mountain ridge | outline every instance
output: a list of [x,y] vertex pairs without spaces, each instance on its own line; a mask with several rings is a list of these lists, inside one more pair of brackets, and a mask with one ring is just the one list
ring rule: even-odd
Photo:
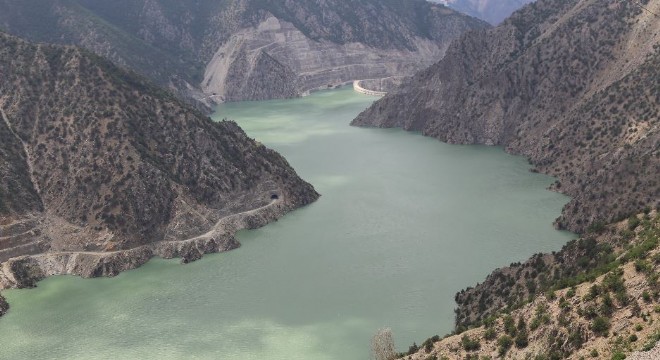
[[40,44],[36,45],[0,32],[0,137],[0,187],[5,190],[0,195],[0,288],[33,286],[38,279],[55,274],[75,274],[85,276],[115,275],[121,271],[139,266],[153,256],[180,257],[186,262],[198,259],[204,253],[228,250],[239,246],[233,235],[239,229],[261,226],[317,199],[319,195],[312,186],[300,179],[283,157],[247,136],[236,123],[229,121],[216,122],[135,74],[121,69],[99,56],[75,47]]
[[[660,201],[659,185],[652,175],[658,171],[658,125],[651,120],[658,117],[657,80],[659,21],[634,5],[611,2],[608,7],[589,1],[540,1],[523,8],[495,29],[467,34],[454,43],[443,60],[415,76],[398,90],[379,101],[356,118],[352,124],[360,126],[396,127],[417,131],[450,143],[479,143],[504,146],[507,151],[528,157],[535,170],[557,177],[559,181],[552,187],[573,197],[563,211],[557,226],[582,233],[591,225],[623,218],[646,207],[656,207]],[[657,7],[658,1],[651,1],[648,6]]]
[[[79,45],[111,60],[116,64],[130,68],[185,97],[212,102],[265,99],[300,96],[314,90],[340,85],[359,78],[385,77],[395,75],[409,75],[437,60],[443,53],[450,41],[465,31],[489,25],[440,5],[433,5],[421,0],[401,1],[316,1],[312,2],[259,0],[198,1],[181,3],[168,0],[153,0],[101,2],[90,0],[50,0],[46,2],[34,0],[2,0],[0,6],[5,10],[0,15],[0,25],[15,34],[30,40]],[[241,87],[245,83],[261,85],[262,89]],[[232,70],[232,64],[241,62],[245,65]],[[280,24],[273,29],[273,18]],[[287,43],[292,39],[296,40],[293,45]]]

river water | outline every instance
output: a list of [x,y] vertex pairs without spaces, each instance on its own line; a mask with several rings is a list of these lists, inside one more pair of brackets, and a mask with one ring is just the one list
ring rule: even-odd
[[112,278],[84,279],[69,276],[53,277],[40,282],[38,289],[5,291],[12,308],[0,321],[0,359],[273,359],[280,360],[368,359],[370,337],[381,327],[391,327],[400,352],[432,335],[452,331],[454,292],[480,281],[494,268],[528,258],[532,253],[559,249],[573,235],[553,230],[551,224],[568,198],[545,190],[552,178],[529,172],[525,158],[510,156],[497,147],[450,145],[400,130],[350,128],[349,121],[376,99],[345,88],[316,93],[303,99],[225,104],[218,108],[215,118],[234,118],[249,135],[282,153],[300,174],[322,194],[319,201],[261,229],[239,233],[242,248],[227,253],[208,255],[201,260],[184,266],[175,261],[155,259],[142,268]]

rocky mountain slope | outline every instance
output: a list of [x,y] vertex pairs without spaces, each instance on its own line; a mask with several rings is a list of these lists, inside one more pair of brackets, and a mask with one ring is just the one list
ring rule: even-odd
[[529,3],[533,2],[535,0],[432,0],[441,3],[463,13],[485,20],[494,25],[499,24],[516,10]]
[[0,34],[0,205],[0,288],[29,286],[42,277],[54,274],[76,274],[86,276],[112,275],[146,262],[151,256],[180,257],[187,261],[199,258],[203,253],[230,249],[239,246],[232,236],[237,229],[261,226],[296,208],[310,203],[318,197],[312,186],[303,181],[280,155],[249,138],[235,123],[228,121],[216,123],[136,75],[117,68],[107,61],[80,48],[32,44],[5,34]]
[[123,66],[128,67],[181,94],[210,101],[251,100],[299,96],[313,90],[336,86],[353,80],[392,76],[408,75],[431,64],[441,58],[449,43],[465,31],[487,27],[485,23],[445,7],[420,0],[322,0],[309,1],[239,0],[216,1],[128,0],[107,1],[83,0],[0,0],[0,26],[12,33],[37,41],[80,45]]
[[570,195],[573,199],[565,207],[558,223],[560,227],[582,232],[593,226],[623,218],[648,206],[653,208],[660,205],[660,79],[660,6],[659,0],[635,2],[580,0],[541,0],[523,8],[495,29],[467,34],[452,44],[443,60],[416,75],[395,92],[380,100],[354,120],[353,124],[361,126],[400,127],[453,143],[479,143],[504,146],[507,151],[527,156],[535,169],[559,178],[553,188]]
[[660,305],[660,217],[655,210],[600,229],[566,245],[561,251],[551,255],[538,255],[524,263],[496,270],[483,284],[457,294],[459,333],[442,339],[437,337],[427,340],[421,347],[413,346],[403,359],[469,359],[496,358],[519,359],[621,359],[638,350],[631,358],[652,359],[651,348],[656,354],[660,349]]

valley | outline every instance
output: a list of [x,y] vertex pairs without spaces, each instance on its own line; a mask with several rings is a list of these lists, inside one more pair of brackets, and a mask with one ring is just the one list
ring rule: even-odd
[[313,91],[331,88],[357,80],[393,76],[409,76],[440,59],[452,40],[469,30],[490,27],[487,23],[442,6],[421,0],[398,1],[390,0],[333,0],[317,5],[312,2],[264,0],[200,1],[180,3],[169,0],[120,0],[106,3],[93,0],[48,0],[1,0],[0,27],[13,34],[33,41],[77,45],[109,59],[119,66],[131,69],[197,105],[201,98],[206,106],[227,101],[256,100],[298,97]]
[[[138,269],[107,279],[81,279],[73,277],[52,277],[38,283],[35,289],[3,291],[12,307],[0,320],[0,334],[5,340],[2,353],[15,358],[75,358],[140,357],[171,359],[183,357],[238,359],[311,359],[368,358],[369,340],[378,327],[392,326],[399,349],[426,337],[429,332],[452,331],[455,292],[485,276],[491,268],[522,260],[537,251],[555,251],[574,236],[553,229],[551,224],[568,198],[545,189],[553,179],[529,172],[526,160],[505,154],[501,149],[481,146],[453,146],[398,130],[361,129],[348,126],[352,118],[378,98],[356,94],[350,87],[316,93],[303,99],[223,104],[213,118],[234,118],[249,136],[283,154],[302,177],[306,178],[322,196],[315,203],[257,230],[237,233],[240,248],[181,266],[175,261],[153,260]],[[77,317],[76,326],[69,326],[72,317]]]
[[112,0],[0,0],[0,330],[2,359],[289,359],[462,360],[654,359],[660,347],[660,0],[405,0]]

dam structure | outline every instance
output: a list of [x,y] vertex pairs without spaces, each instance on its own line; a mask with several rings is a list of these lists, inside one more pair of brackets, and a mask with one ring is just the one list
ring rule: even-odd
[[368,95],[381,97],[386,95],[390,91],[400,85],[405,77],[401,76],[394,76],[392,77],[383,78],[377,79],[371,79],[357,80],[353,81],[353,88],[356,92]]

